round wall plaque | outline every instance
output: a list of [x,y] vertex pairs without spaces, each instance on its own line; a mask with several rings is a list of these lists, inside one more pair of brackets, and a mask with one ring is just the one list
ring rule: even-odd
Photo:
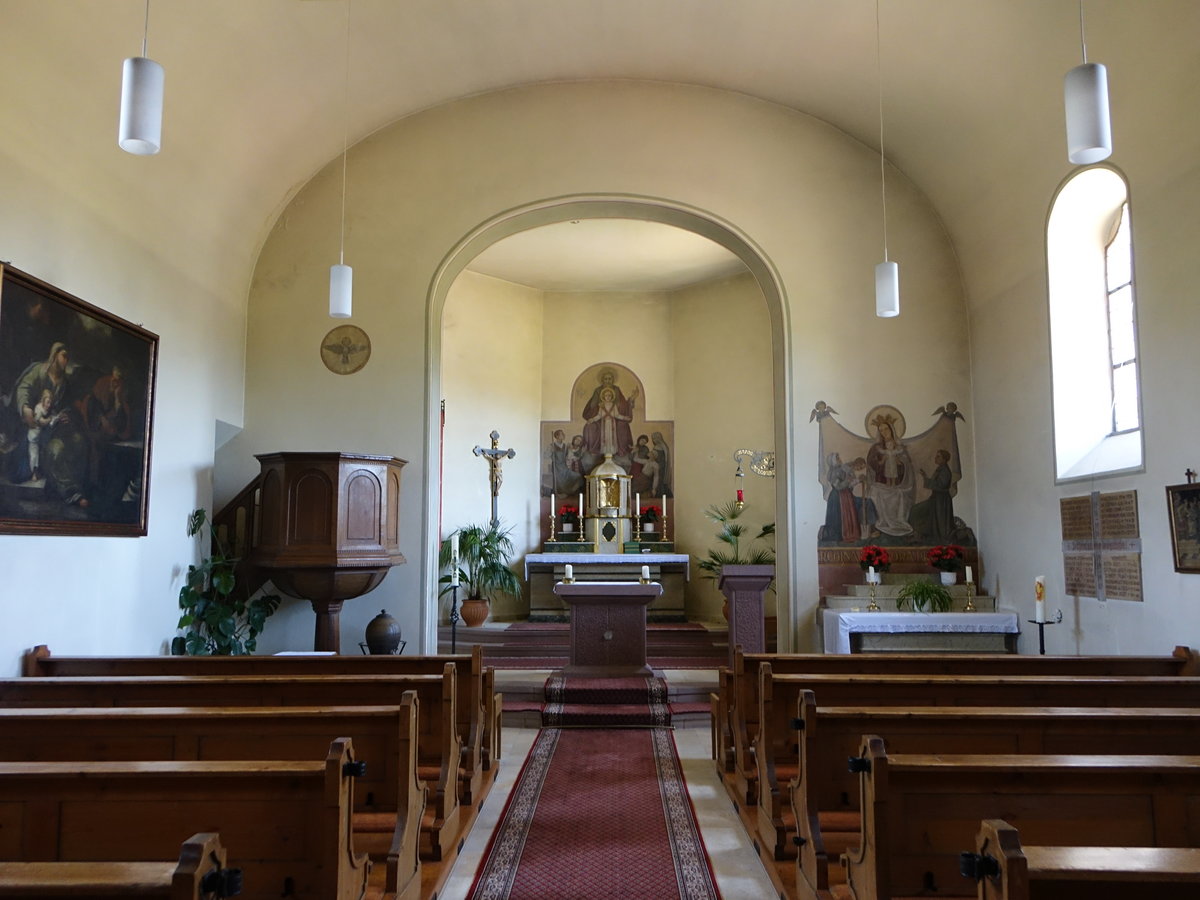
[[364,367],[370,358],[371,350],[370,340],[367,334],[357,326],[347,324],[335,327],[322,339],[320,349],[321,358],[327,368],[336,374],[347,375],[358,371]]

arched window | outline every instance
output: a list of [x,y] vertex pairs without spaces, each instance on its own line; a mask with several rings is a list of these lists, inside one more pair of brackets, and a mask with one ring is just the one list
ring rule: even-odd
[[1140,469],[1143,461],[1132,240],[1127,184],[1122,176],[1109,167],[1092,167],[1072,176],[1061,188],[1052,205],[1047,228],[1047,249],[1056,476],[1061,481]]

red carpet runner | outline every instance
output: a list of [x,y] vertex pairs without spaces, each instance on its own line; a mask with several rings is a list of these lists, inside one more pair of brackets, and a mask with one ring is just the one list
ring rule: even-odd
[[[638,709],[648,724],[666,714],[666,684],[659,679],[550,679],[547,683],[547,710],[592,704],[591,727],[570,728],[544,727],[539,733],[490,842],[470,895],[472,900],[718,900],[719,895],[684,781],[671,729],[663,727],[597,727],[598,723],[627,720]],[[575,719],[588,718],[581,709]]]

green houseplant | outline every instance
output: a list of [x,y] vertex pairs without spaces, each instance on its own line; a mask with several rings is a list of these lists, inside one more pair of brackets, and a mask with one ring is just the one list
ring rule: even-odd
[[939,583],[927,580],[915,580],[904,583],[896,595],[897,608],[902,610],[910,604],[914,611],[924,611],[927,605],[931,612],[945,612],[949,610],[951,605],[951,596],[946,587]]
[[179,606],[183,612],[176,626],[184,632],[172,640],[172,653],[176,655],[245,655],[255,651],[257,636],[262,632],[266,621],[278,608],[282,598],[275,594],[263,594],[251,599],[244,588],[240,590],[235,577],[235,569],[238,559],[229,555],[208,520],[207,510],[200,508],[193,511],[188,518],[187,534],[191,537],[201,536],[207,525],[210,537],[211,555],[203,556],[197,565],[189,565],[186,578],[179,594]]
[[[698,567],[705,573],[703,577],[714,580],[719,579],[724,567],[731,565],[771,565],[775,563],[775,555],[772,547],[760,546],[743,551],[742,543],[747,534],[746,524],[738,521],[748,507],[733,501],[724,504],[711,506],[704,510],[704,515],[720,526],[716,536],[723,546],[709,550],[707,558],[699,560]],[[774,522],[763,525],[757,535],[746,540],[748,544],[772,539],[775,532]]]
[[514,547],[510,535],[511,529],[503,530],[497,524],[463,526],[454,533],[458,535],[458,558],[456,567],[453,561],[452,539],[442,541],[439,556],[440,568],[452,570],[441,576],[439,582],[444,585],[440,593],[444,595],[453,590],[452,572],[456,568],[463,593],[462,604],[463,621],[470,626],[480,625],[486,619],[491,597],[497,595],[521,596],[521,582],[509,566],[514,554]]

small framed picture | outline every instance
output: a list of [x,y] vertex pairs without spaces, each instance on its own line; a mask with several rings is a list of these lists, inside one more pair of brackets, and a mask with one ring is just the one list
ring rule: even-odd
[[1200,573],[1200,483],[1166,486],[1168,510],[1170,521],[1174,567],[1177,572],[1192,573]]
[[0,533],[58,535],[141,536],[147,531],[150,460],[158,336],[14,268],[0,265]]

